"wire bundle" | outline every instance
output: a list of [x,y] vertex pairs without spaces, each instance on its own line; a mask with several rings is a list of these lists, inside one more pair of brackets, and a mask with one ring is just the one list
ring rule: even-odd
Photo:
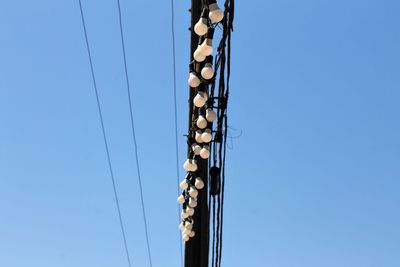
[[[212,266],[221,266],[223,206],[225,173],[225,158],[227,130],[227,105],[229,92],[231,36],[233,20],[234,0],[226,0],[224,5],[225,11],[221,10],[215,0],[204,0],[202,4],[202,11],[199,21],[195,24],[193,29],[198,37],[198,45],[192,56],[193,60],[189,65],[189,76],[188,81],[189,85],[194,92],[193,107],[190,111],[190,125],[187,137],[188,148],[188,157],[183,166],[187,174],[180,186],[183,191],[177,201],[184,206],[181,215],[182,222],[179,227],[182,231],[182,237],[185,242],[195,235],[193,228],[195,223],[193,219],[194,209],[197,205],[197,191],[204,187],[204,178],[210,186],[207,190],[209,198],[209,203],[212,208],[209,215],[212,220]],[[213,41],[215,30],[222,24],[222,36],[214,59],[213,55]],[[207,160],[212,167],[205,171],[199,169],[198,161]],[[212,126],[216,121],[216,127]]]

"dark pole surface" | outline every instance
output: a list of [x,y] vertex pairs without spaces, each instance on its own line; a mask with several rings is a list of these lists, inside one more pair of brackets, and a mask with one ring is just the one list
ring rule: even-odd
[[[205,185],[203,189],[199,190],[198,199],[198,205],[195,209],[195,213],[193,217],[195,236],[185,243],[185,267],[208,267],[209,245],[209,221],[208,198],[208,160],[197,156],[196,160],[200,171],[200,175]],[[200,18],[202,5],[202,0],[192,0],[191,13],[191,25],[190,29],[191,33],[191,38],[190,61],[193,61],[193,54],[197,47],[198,41],[198,37],[194,31],[194,26]],[[189,133],[192,133],[191,129],[195,129],[195,125],[193,123],[196,110],[193,104],[193,99],[195,95],[195,89],[189,87]],[[199,67],[197,63],[195,67],[198,72]],[[191,148],[189,147],[188,154]]]

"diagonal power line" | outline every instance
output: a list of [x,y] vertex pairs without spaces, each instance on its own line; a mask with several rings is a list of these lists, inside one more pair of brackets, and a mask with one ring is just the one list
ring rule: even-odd
[[147,219],[146,218],[146,213],[143,192],[141,175],[139,161],[138,149],[135,128],[133,113],[130,82],[128,71],[126,55],[125,43],[124,38],[122,18],[120,1],[117,0],[118,8],[119,22],[120,34],[123,56],[125,74],[127,90],[128,99],[129,103],[130,121],[132,133],[132,138],[134,146],[134,150],[136,165],[138,181],[140,192],[141,205],[144,224],[148,255],[149,263],[151,267],[152,267],[152,261],[150,245],[149,239]]
[[[174,4],[174,0],[171,0],[171,26],[172,48],[173,71],[173,84],[174,106],[174,112],[175,134],[175,147],[176,169],[176,175],[177,191],[177,195],[181,194],[180,193],[180,189],[179,185],[180,181],[179,164],[179,157],[178,134],[178,129],[177,106],[177,97],[176,74],[176,60],[175,37],[175,30],[174,26],[175,22]],[[178,230],[179,234],[180,254],[181,267],[183,267],[183,253],[182,242],[180,238],[180,231]],[[180,214],[180,206],[178,203],[178,222],[180,223],[181,219]]]
[[121,212],[118,195],[116,183],[114,176],[108,144],[101,107],[94,70],[88,38],[86,26],[82,4],[81,0],[79,0],[79,3],[81,16],[85,39],[88,56],[93,84],[98,110],[100,120],[101,124],[102,133],[105,146],[109,170],[112,183],[114,196],[117,209],[120,226],[121,231],[128,265],[130,267],[132,266],[130,258],[129,253],[124,225]]

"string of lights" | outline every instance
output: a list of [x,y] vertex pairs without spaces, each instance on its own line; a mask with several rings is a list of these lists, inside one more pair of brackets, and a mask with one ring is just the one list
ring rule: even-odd
[[[209,186],[206,190],[209,195],[209,217],[212,222],[212,244],[211,261],[213,267],[221,266],[222,252],[222,232],[225,177],[226,143],[228,127],[227,120],[227,107],[229,92],[231,37],[233,29],[233,20],[234,0],[226,0],[222,11],[215,0],[202,0],[202,11],[199,19],[192,29],[198,38],[198,44],[192,55],[193,60],[189,65],[189,73],[188,84],[194,93],[193,102],[193,109],[189,110],[191,120],[187,137],[188,149],[188,157],[183,165],[186,175],[185,179],[180,184],[183,193],[178,197],[178,202],[182,205],[181,222],[179,226],[182,232],[182,239],[188,243],[195,235],[196,223],[193,218],[197,204],[198,191],[203,189],[206,181]],[[222,36],[214,56],[213,41],[216,30],[221,29],[222,24]],[[197,164],[203,160],[207,160],[209,164]],[[205,166],[209,169],[205,173],[201,168]],[[212,127],[215,122],[217,127]]]
[[130,267],[132,266],[130,258],[125,229],[121,211],[118,194],[116,182],[114,175],[109,148],[108,142],[106,134],[102,111],[97,85],[91,53],[88,37],[84,14],[81,0],[79,0],[79,4],[81,16],[82,28],[83,26],[85,40],[89,62],[92,79],[98,110],[102,132],[106,153],[110,176],[112,183],[113,191],[119,220],[121,233],[123,238],[124,247],[128,265]]
[[144,224],[146,241],[148,257],[149,261],[149,265],[152,266],[152,260],[150,244],[148,230],[148,226],[144,198],[140,167],[139,160],[137,140],[135,129],[135,126],[133,112],[131,95],[131,91],[129,75],[127,63],[125,44],[123,29],[122,15],[120,2],[121,1],[117,0],[118,9],[119,25],[121,42],[123,58],[124,67],[127,92],[129,105],[130,123],[131,127],[132,139],[134,147],[134,151],[136,166],[138,182],[139,187],[141,204],[143,221]]
[[[180,184],[179,157],[178,133],[178,125],[177,96],[176,73],[176,60],[175,37],[175,15],[174,0],[171,0],[171,27],[172,47],[172,51],[173,73],[173,91],[174,111],[174,115],[175,137],[175,148],[176,170],[177,194],[179,194],[180,189],[179,184]],[[181,266],[183,267],[183,253],[182,242],[179,241],[180,257]],[[180,223],[180,211],[181,213],[180,205],[178,205],[178,220]]]

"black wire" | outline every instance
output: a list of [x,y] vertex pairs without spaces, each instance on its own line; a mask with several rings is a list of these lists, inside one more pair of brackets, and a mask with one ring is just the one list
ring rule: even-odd
[[132,137],[134,146],[135,157],[138,181],[140,192],[141,205],[144,224],[147,247],[149,262],[150,266],[152,266],[152,261],[150,245],[148,231],[148,226],[146,217],[146,213],[143,194],[142,182],[139,162],[138,149],[134,122],[132,105],[131,94],[129,79],[128,69],[127,64],[125,44],[123,31],[123,27],[121,9],[120,2],[121,1],[117,0],[118,8],[119,21],[120,35],[122,47],[124,66],[126,82],[129,103],[130,121],[132,133]]
[[85,38],[87,51],[90,65],[91,73],[96,99],[101,126],[103,138],[105,146],[107,158],[113,189],[120,225],[121,231],[123,238],[124,246],[127,259],[129,267],[132,267],[131,263],[127,242],[125,230],[121,212],[116,185],[116,182],[114,178],[113,170],[110,155],[108,143],[106,134],[105,129],[101,106],[95,77],[93,64],[90,50],[84,15],[81,0],[79,0],[80,12],[81,14],[82,24],[84,31]]
[[[174,24],[175,20],[174,5],[174,0],[171,0],[171,25],[172,43],[173,65],[173,83],[174,105],[174,109],[175,131],[175,147],[176,167],[176,171],[177,191],[177,195],[180,195],[180,189],[179,185],[180,181],[179,164],[179,157],[178,134],[178,130],[177,101],[177,97],[176,74],[176,60],[175,37],[175,31]],[[180,254],[180,258],[181,266],[183,267],[183,252],[182,243],[180,237],[180,232],[178,229],[179,233]],[[178,203],[178,222],[182,221],[181,220],[180,215],[180,206]]]

